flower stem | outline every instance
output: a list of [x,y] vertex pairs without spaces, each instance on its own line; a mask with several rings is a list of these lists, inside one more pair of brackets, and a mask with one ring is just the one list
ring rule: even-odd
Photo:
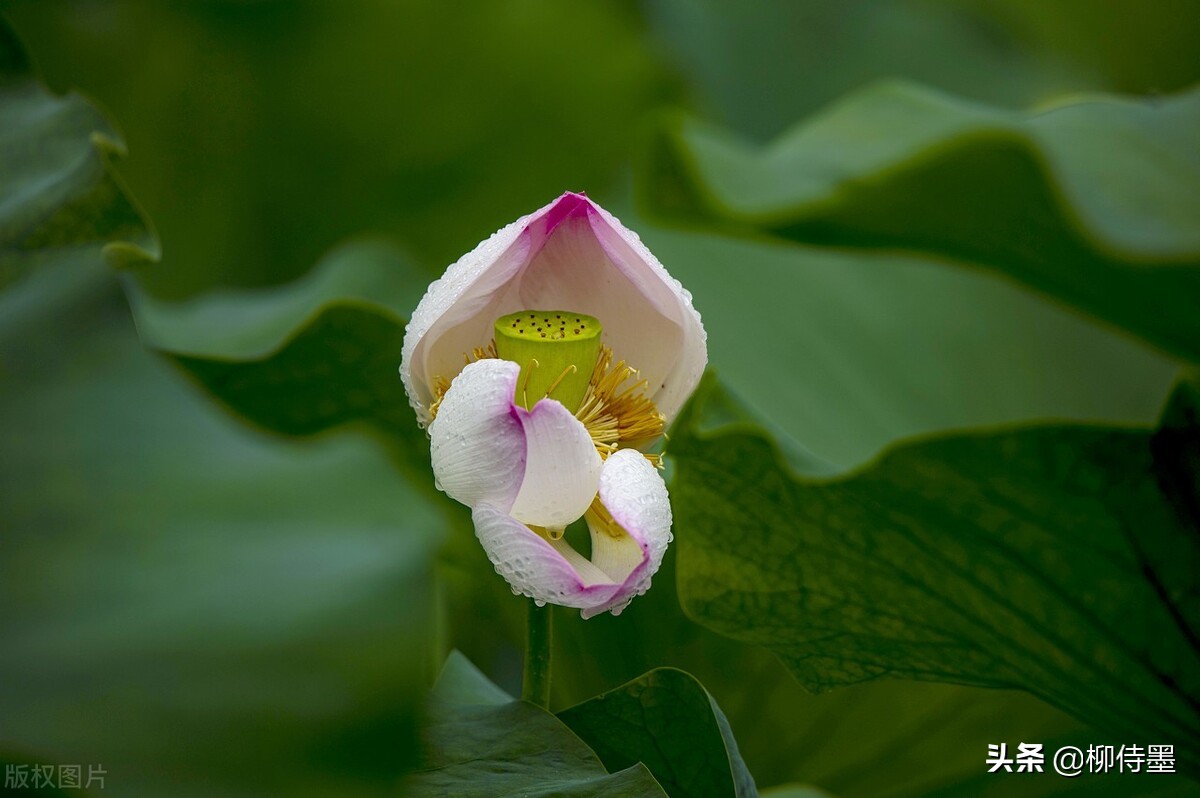
[[550,605],[540,606],[530,599],[527,620],[527,633],[523,680],[522,699],[548,709],[550,693],[552,618]]

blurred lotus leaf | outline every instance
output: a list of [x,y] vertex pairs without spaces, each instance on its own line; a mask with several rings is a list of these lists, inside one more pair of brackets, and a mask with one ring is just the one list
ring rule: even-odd
[[804,122],[763,150],[749,148],[692,119],[680,118],[659,137],[644,187],[649,201],[660,212],[737,231],[767,233],[797,242],[916,253],[984,266],[1021,281],[1140,336],[1170,352],[1195,360],[1200,358],[1200,206],[1200,157],[1194,144],[1200,133],[1200,89],[1159,100],[1088,98],[1032,114],[1019,114],[973,104],[909,84],[885,83],[853,94]]

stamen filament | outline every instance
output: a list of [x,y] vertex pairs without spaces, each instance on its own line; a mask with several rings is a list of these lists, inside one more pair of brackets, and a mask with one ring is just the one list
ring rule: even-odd
[[547,397],[554,391],[567,375],[576,373],[577,369],[574,364],[570,364],[551,384],[546,390],[545,395]]
[[527,396],[529,383],[532,378],[535,369],[540,365],[536,358],[531,358],[525,370],[525,378],[521,387],[523,401],[522,403],[525,407],[529,408],[528,398]]
[[592,525],[600,529],[610,536],[616,539],[623,537],[627,534],[601,502],[598,495],[585,513],[585,517],[589,520]]
[[[639,448],[652,442],[663,434],[665,419],[645,393],[648,383],[644,378],[630,383],[631,378],[638,376],[638,372],[623,361],[613,364],[611,350],[605,346],[601,350],[583,401],[576,415],[588,430],[598,451],[604,457],[619,448]],[[646,455],[657,467],[662,465],[661,455]]]
[[[623,360],[614,363],[611,348],[601,345],[587,386],[575,415],[586,428],[599,454],[604,458],[622,448],[642,448],[661,438],[666,439],[665,418],[646,394],[649,382]],[[531,358],[525,369],[520,391],[523,404],[529,408],[528,391],[536,369],[540,364],[536,358]],[[485,347],[477,347],[470,353],[463,353],[466,363],[497,357],[494,340]],[[441,401],[451,384],[447,379],[437,377],[433,386],[435,399],[430,408],[431,415],[435,417]],[[578,369],[571,363],[553,380],[544,392],[548,397],[560,384]],[[657,468],[663,468],[663,454],[642,454]]]

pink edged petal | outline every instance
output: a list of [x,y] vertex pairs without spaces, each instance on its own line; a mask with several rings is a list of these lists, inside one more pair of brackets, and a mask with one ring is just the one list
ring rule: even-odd
[[441,277],[430,285],[406,327],[400,370],[407,394],[422,426],[429,424],[434,382],[439,376],[451,380],[463,367],[463,354],[485,345],[493,336],[492,326],[496,318],[524,308],[520,294],[520,279],[536,252],[563,221],[586,214],[591,203],[583,195],[568,192],[534,212],[520,218],[496,232],[450,266]]
[[[617,357],[631,360],[631,365],[637,367],[650,386],[650,397],[669,422],[696,387],[707,363],[706,334],[699,314],[694,308],[691,295],[677,279],[673,278],[637,235],[604,209],[593,203],[589,218],[594,235],[608,260],[635,285],[637,291],[651,300],[664,318],[670,320],[677,327],[678,333],[670,340],[635,341],[636,346],[628,356],[613,342],[612,347]],[[644,357],[647,346],[654,348],[656,344],[670,347],[671,358],[665,366],[660,365],[662,357]]]
[[[497,572],[507,580],[513,591],[538,601],[579,608],[608,604],[618,588],[597,569],[559,540],[553,545],[518,521],[494,506],[481,504],[474,508],[472,513],[476,534]],[[569,558],[561,552],[564,547],[574,556]]]
[[531,246],[531,254],[535,254],[561,224],[572,219],[582,218],[586,219],[592,204],[585,193],[566,192],[529,219],[528,229]]
[[659,390],[661,379],[676,367],[685,339],[685,331],[679,321],[680,315],[674,295],[664,282],[643,268],[622,268],[609,257],[596,235],[595,205],[589,202],[584,214],[576,213],[560,221],[539,246],[535,236],[530,264],[521,272],[519,283],[521,305],[532,308],[559,308],[589,314],[599,319],[603,327],[603,342],[611,348],[617,360],[624,360],[645,378],[652,394]]
[[601,471],[602,461],[587,430],[581,422],[559,402],[553,399],[541,399],[529,412],[517,406],[517,412],[523,426],[526,444],[526,460],[524,478],[509,513],[523,523],[550,528],[563,528],[583,515],[597,494]]
[[406,329],[400,371],[406,392],[422,426],[430,422],[429,408],[434,398],[432,387],[437,377],[452,379],[463,367],[462,357],[491,339],[494,320],[516,308],[503,303],[514,277],[528,260],[529,239],[525,234],[528,221],[548,210],[548,206],[500,229],[450,266],[440,278],[431,283],[412,315]]
[[432,284],[414,312],[404,339],[401,372],[409,399],[423,425],[429,423],[434,381],[439,377],[451,379],[462,369],[463,355],[490,341],[495,318],[526,308],[565,309],[594,315],[605,327],[604,339],[617,358],[638,369],[660,411],[670,420],[695,387],[707,361],[705,332],[689,295],[633,233],[583,194],[566,193],[542,208],[505,227],[465,255]]
[[519,492],[526,468],[525,431],[512,403],[520,368],[516,363],[489,358],[466,366],[453,381],[440,406],[436,418],[429,427],[432,466],[438,487],[452,498],[471,507],[484,502],[509,508]]
[[648,591],[653,576],[659,568],[671,539],[672,516],[667,489],[658,471],[638,451],[626,449],[611,454],[605,462],[600,476],[599,497],[606,510],[627,534],[616,538],[595,526],[589,517],[592,543],[592,562],[610,578],[620,583],[620,587],[605,603],[583,608],[582,614],[585,619],[609,610],[616,616],[636,596]]

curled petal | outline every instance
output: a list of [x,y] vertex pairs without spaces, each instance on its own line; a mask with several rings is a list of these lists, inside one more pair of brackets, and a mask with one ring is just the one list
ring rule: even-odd
[[583,515],[597,493],[602,461],[589,434],[583,424],[559,402],[553,399],[542,399],[534,405],[532,412],[516,407],[523,427],[526,444],[526,461],[523,482],[509,513],[524,523],[550,528],[563,528]]
[[526,433],[513,405],[513,398],[520,369],[516,363],[488,358],[466,366],[454,380],[442,401],[436,418],[429,427],[432,466],[439,488],[459,502],[471,507],[484,502],[506,508],[510,507],[517,496],[526,470]]
[[506,579],[514,591],[538,601],[579,608],[603,604],[610,600],[620,587],[562,541],[554,545],[500,509],[487,504],[475,506],[472,514],[477,536],[498,573]]
[[496,506],[481,504],[472,509],[476,533],[495,568],[507,580],[514,591],[539,601],[580,609],[585,619],[610,610],[618,615],[633,598],[645,592],[659,567],[671,538],[671,512],[666,488],[657,470],[638,451],[622,450],[608,457],[600,471],[599,498],[608,517],[601,519],[594,511],[586,515],[592,538],[592,560],[585,559],[563,539],[550,541]]
[[615,525],[601,521],[595,514],[589,513],[588,520],[592,543],[592,563],[620,586],[605,602],[582,609],[585,618],[610,610],[616,615],[636,596],[648,591],[653,576],[659,568],[672,537],[671,530],[672,516],[667,489],[658,471],[638,451],[626,449],[610,455],[605,462],[600,477],[599,500]]

